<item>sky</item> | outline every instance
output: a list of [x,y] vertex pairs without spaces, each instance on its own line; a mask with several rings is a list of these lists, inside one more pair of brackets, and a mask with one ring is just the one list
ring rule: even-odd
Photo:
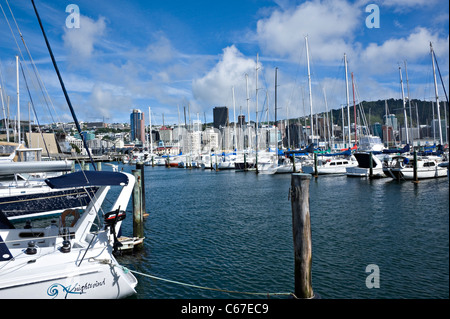
[[[449,3],[442,0],[382,0],[378,1],[318,0],[305,1],[287,0],[243,0],[211,1],[202,0],[130,1],[108,0],[52,1],[34,0],[78,120],[88,122],[129,123],[131,110],[139,109],[145,113],[146,122],[155,125],[184,123],[184,114],[192,120],[212,122],[214,106],[229,106],[230,122],[241,113],[254,122],[258,109],[258,120],[275,120],[275,101],[277,105],[277,119],[293,118],[333,109],[355,103],[405,97],[424,100],[436,100],[430,49],[431,41],[448,95],[449,77]],[[0,71],[4,102],[1,108],[6,110],[9,96],[10,118],[17,116],[16,55],[20,56],[19,97],[22,121],[29,119],[29,105],[33,105],[40,124],[55,122],[68,122],[72,119],[30,0],[0,0]],[[438,74],[438,94],[441,101],[446,99]],[[71,5],[76,5],[79,13],[66,10]],[[345,73],[344,54],[347,60],[347,82]],[[346,82],[349,90],[349,100],[347,96]],[[308,76],[308,55],[310,71]],[[277,83],[275,91],[275,72]]]

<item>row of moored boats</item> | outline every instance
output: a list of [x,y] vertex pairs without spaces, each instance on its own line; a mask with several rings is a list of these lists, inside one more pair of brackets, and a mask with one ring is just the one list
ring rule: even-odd
[[[135,164],[140,162],[146,165],[186,168],[199,168],[220,170],[257,171],[263,174],[276,174],[300,172],[307,173],[314,175],[338,174],[356,177],[388,177],[399,180],[405,180],[443,177],[448,175],[448,149],[444,151],[441,146],[426,147],[417,153],[415,157],[409,146],[397,149],[357,150],[356,148],[343,150],[336,152],[323,152],[310,145],[306,149],[280,152],[272,151],[263,151],[253,152],[249,151],[194,155],[190,154],[168,155],[158,155],[147,152],[135,152],[128,158],[124,158],[124,163]],[[417,163],[416,170],[414,168],[415,158]]]

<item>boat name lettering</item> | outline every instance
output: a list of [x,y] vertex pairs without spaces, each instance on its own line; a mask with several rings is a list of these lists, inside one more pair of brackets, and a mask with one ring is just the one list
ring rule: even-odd
[[48,288],[47,293],[50,297],[56,298],[61,291],[65,293],[65,297],[66,299],[69,294],[81,294],[79,295],[86,293],[86,291],[90,289],[94,289],[105,285],[106,284],[106,280],[105,278],[101,281],[89,282],[82,284],[76,283],[72,289],[72,285],[66,286],[63,285],[58,283],[53,284]]

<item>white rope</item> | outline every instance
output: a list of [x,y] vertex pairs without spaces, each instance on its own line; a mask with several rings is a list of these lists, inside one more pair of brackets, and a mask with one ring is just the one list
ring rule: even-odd
[[119,266],[123,269],[124,272],[130,272],[143,276],[153,279],[168,282],[173,284],[200,289],[216,291],[230,293],[242,294],[253,295],[259,295],[270,296],[283,295],[287,296],[292,295],[296,300],[297,298],[294,293],[288,292],[279,292],[275,293],[265,292],[251,292],[233,291],[224,289],[205,287],[181,282],[167,279],[143,273],[137,271],[131,270],[123,266]]

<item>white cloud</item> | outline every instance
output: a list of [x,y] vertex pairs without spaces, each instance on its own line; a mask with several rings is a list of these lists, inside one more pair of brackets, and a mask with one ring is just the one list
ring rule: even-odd
[[65,47],[69,50],[72,57],[85,58],[89,58],[93,53],[96,42],[105,34],[106,26],[105,18],[101,17],[96,21],[95,21],[88,17],[80,15],[80,28],[64,28],[65,31],[63,37]]
[[232,86],[242,86],[245,82],[245,75],[255,71],[255,61],[245,57],[234,45],[224,49],[223,52],[222,59],[216,64],[212,70],[207,73],[204,77],[193,80],[192,87],[194,98],[211,106],[214,105],[223,105],[228,101],[230,101]]
[[[286,10],[275,10],[268,18],[259,20],[257,26],[256,37],[260,45],[266,52],[280,56],[285,57],[297,58],[304,49],[305,43],[304,37],[308,35],[308,40],[314,50],[315,58],[323,60],[336,60],[337,56],[341,56],[345,52],[349,52],[354,32],[358,25],[365,22],[360,17],[363,11],[347,2],[338,0],[340,1],[312,1],[306,2],[298,6],[294,9]],[[335,54],[339,51],[339,55]]]
[[124,108],[128,107],[131,108],[133,104],[132,98],[130,96],[123,94],[116,94],[117,90],[114,90],[102,87],[102,86],[97,84],[93,86],[91,94],[89,98],[88,105],[90,109],[89,114],[95,114],[95,116],[103,117],[114,117],[118,111],[124,111]]
[[373,74],[378,74],[385,73],[387,68],[392,68],[400,61],[408,60],[409,61],[415,61],[425,59],[430,51],[430,40],[434,46],[444,50],[443,56],[448,55],[448,36],[446,40],[441,38],[436,34],[432,34],[428,29],[418,27],[408,37],[400,38],[394,38],[388,39],[381,44],[371,43],[362,51],[360,57],[361,59],[360,64],[365,66],[366,70],[368,70]]
[[149,45],[148,46],[145,51],[146,53],[146,57],[148,60],[160,63],[164,63],[172,60],[176,52],[173,47],[170,41],[167,37],[160,33],[156,34],[156,40]]

